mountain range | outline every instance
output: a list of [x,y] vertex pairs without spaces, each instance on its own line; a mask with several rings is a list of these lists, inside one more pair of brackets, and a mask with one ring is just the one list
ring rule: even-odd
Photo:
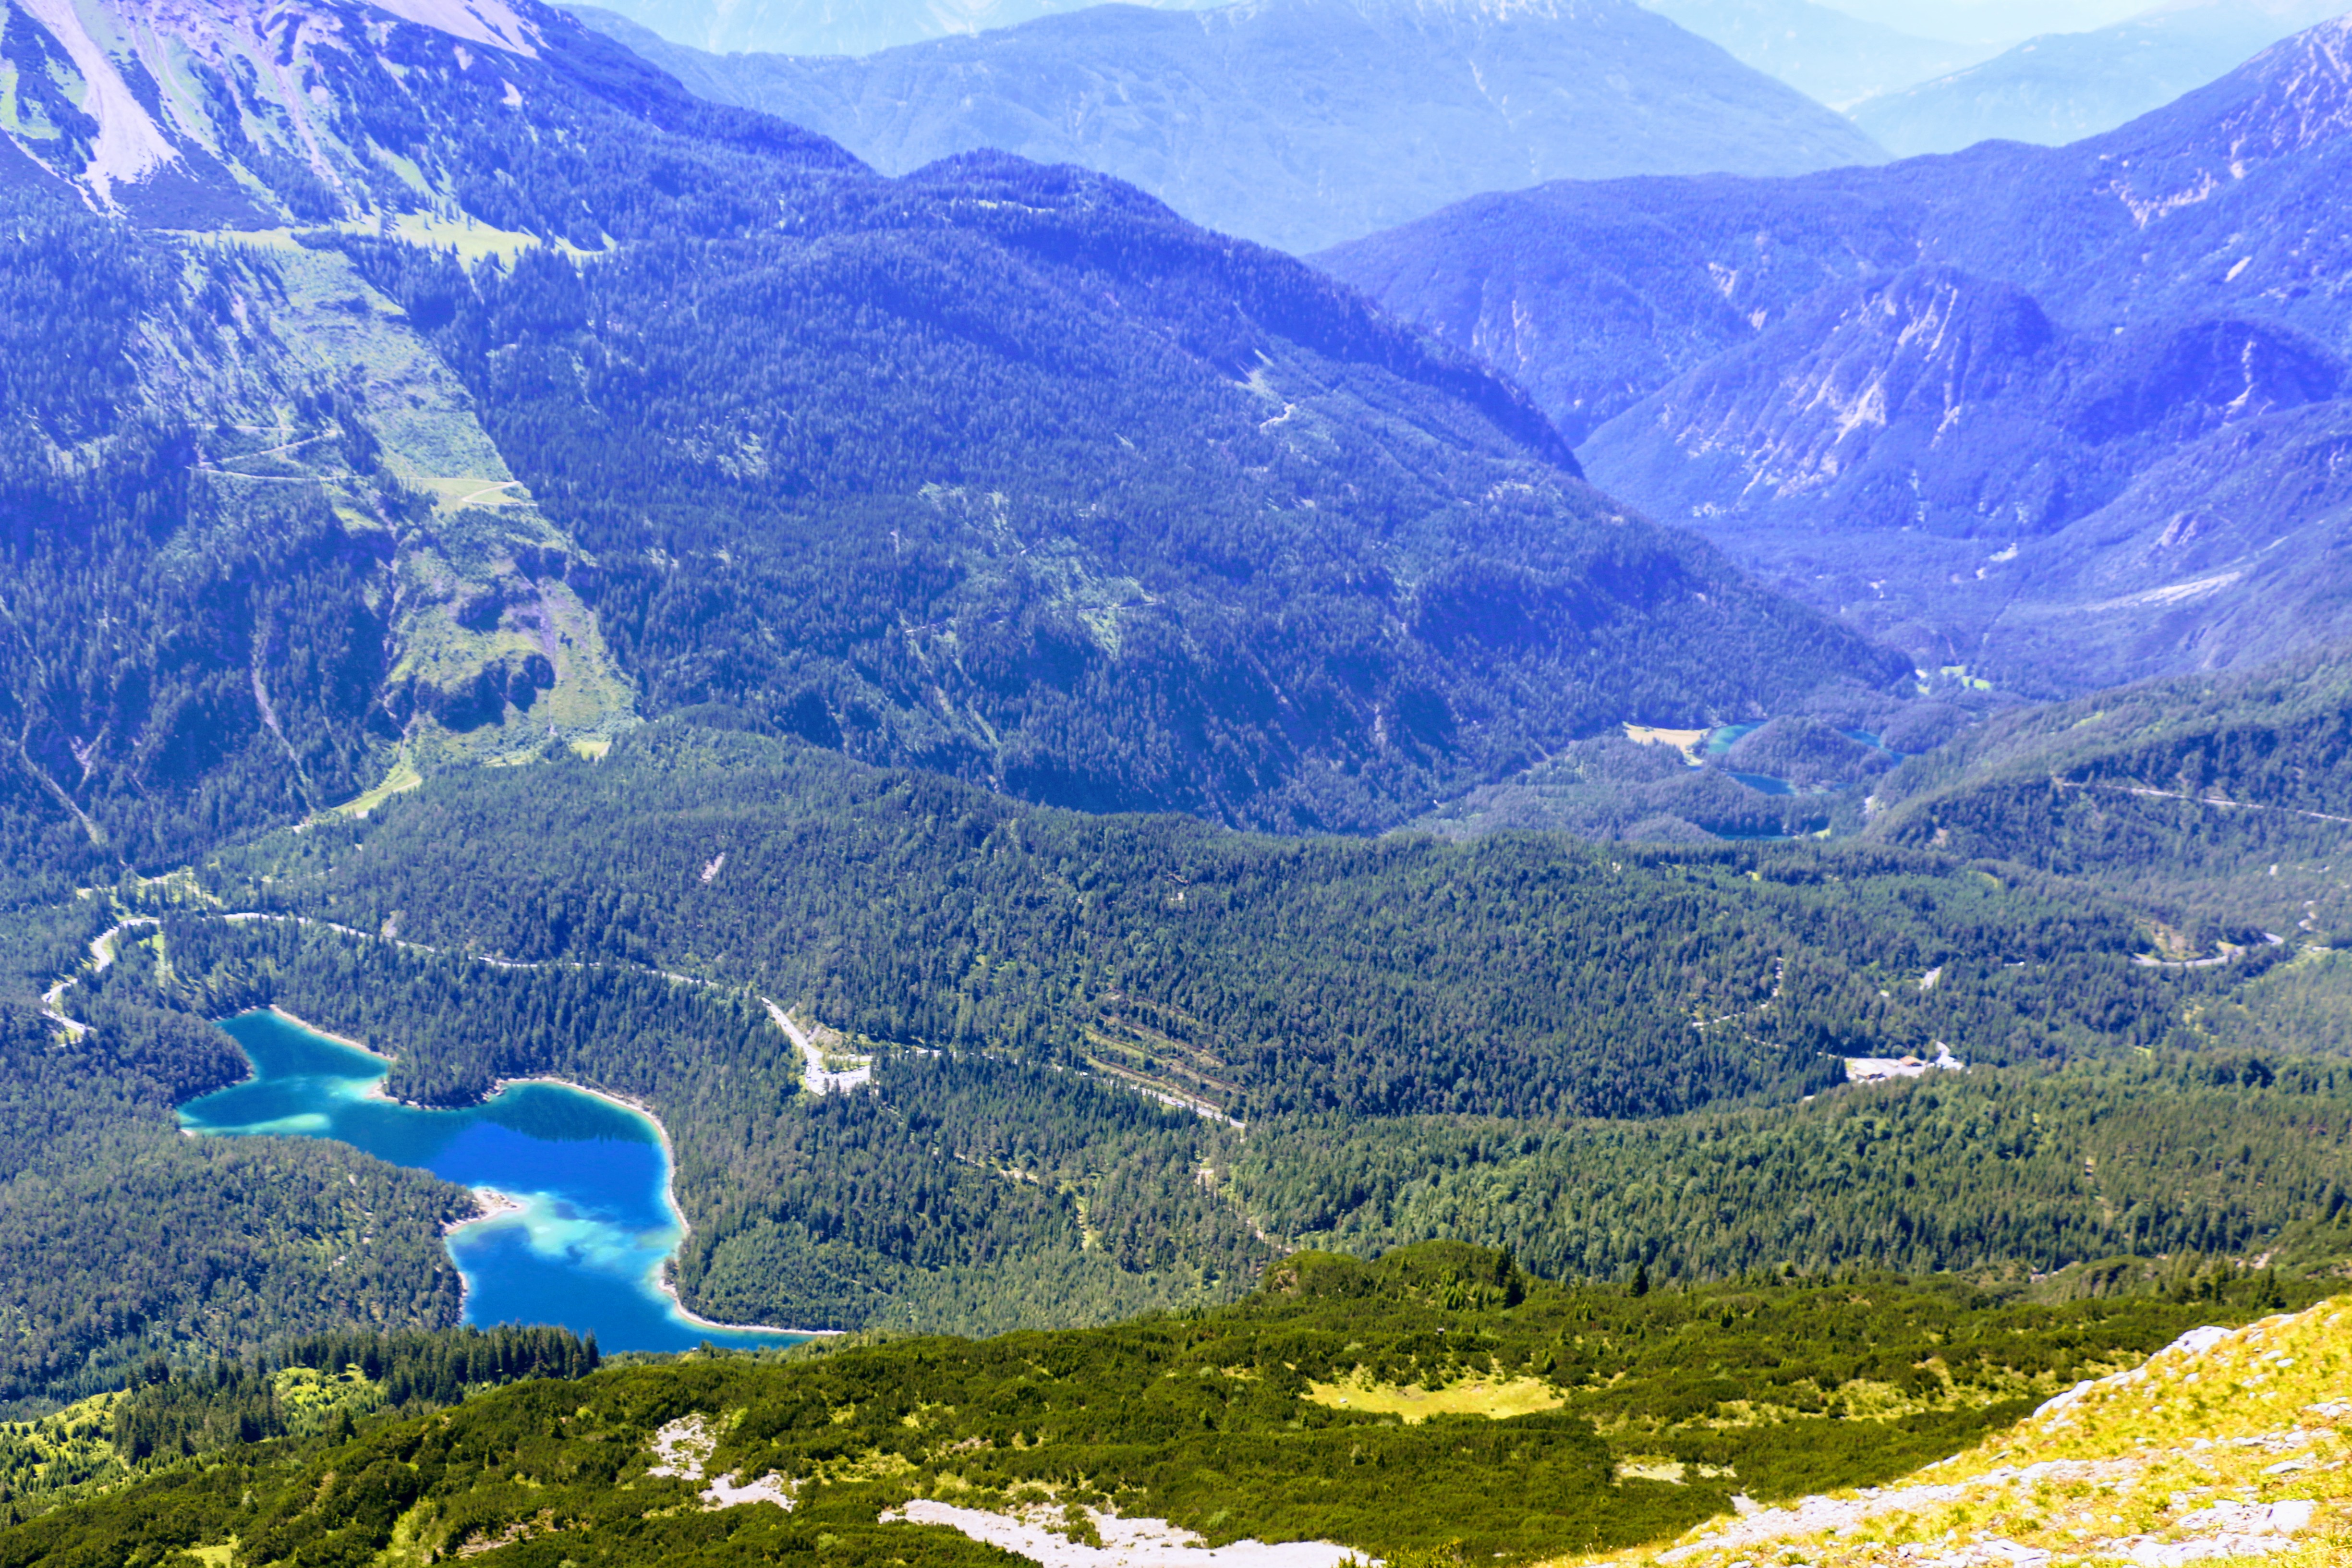
[[2343,0],[2188,0],[2086,32],[2044,34],[1961,70],[1926,70],[1902,89],[1836,104],[1896,156],[1960,150],[1981,141],[2001,139],[2056,146],[2111,130],[2211,81],[2275,42],[2344,12]]
[[708,99],[756,108],[831,137],[885,173],[906,174],[949,156],[985,148],[1102,171],[1139,185],[1198,224],[1298,253],[1368,234],[1480,193],[1559,179],[1726,170],[1763,175],[1879,161],[1884,154],[1849,122],[1630,0],[1250,0],[1202,12],[1108,5],[858,57],[700,53],[592,10],[580,13]]
[[[2347,1322],[2333,1305],[2349,1258],[2352,658],[2333,636],[2347,372],[2346,37],[2325,29],[2109,139],[1769,177],[1658,175],[1493,195],[1337,252],[1454,342],[1294,256],[1207,229],[1107,173],[972,150],[893,175],[813,129],[708,99],[540,0],[0,0],[0,1568],[478,1563],[479,1568],[951,1568],[1139,1561],[1192,1539],[1295,1568],[1519,1568],[1621,1549],[1703,1562],[2028,1563],[2074,1550],[2185,1562],[2231,1529],[2319,1563],[2347,1539],[2335,1444]],[[1722,65],[1654,16],[1415,10],[1416,27],[1604,23]],[[2180,659],[2289,658],[2033,707],[2017,695]],[[1272,11],[1117,15],[1205,31]],[[1664,521],[1587,479],[1572,440]],[[1701,529],[1815,600],[1760,583]]]
[[2000,46],[1919,36],[1811,0],[1644,0],[1649,8],[1723,47],[1739,60],[1843,112],[1861,103],[1958,71],[1996,53]]
[[[767,53],[817,55],[860,55],[940,37],[969,35],[1087,7],[1087,0],[1067,4],[1049,0],[614,0],[601,8],[670,41],[720,54]],[[1194,8],[1173,0],[1166,8]]]
[[1767,710],[1831,679],[1884,684],[1900,667],[1848,633],[1750,585],[1703,543],[1641,523],[1581,482],[1565,446],[1522,394],[1296,261],[1198,229],[1115,180],[986,153],[885,179],[830,142],[758,113],[709,105],[563,15],[528,4],[416,4],[417,20],[331,1],[284,14],[125,4],[84,16],[11,6],[5,35],[18,80],[7,388],[12,605],[74,592],[91,615],[28,618],[0,660],[16,766],[6,784],[20,872],[175,861],[236,826],[304,813],[451,763],[602,743],[643,715],[715,701],[870,759],[919,763],[1068,805],[1175,806],[1268,826],[1378,826],[1579,731],[1640,716]]
[[2331,216],[2352,142],[2352,26],[2339,20],[2278,45],[2229,77],[2116,132],[2057,150],[1992,142],[1964,153],[1776,182],[1700,179],[1562,184],[1483,198],[1320,258],[1332,271],[1523,380],[1569,435],[1600,482],[1658,516],[1694,523],[1782,586],[1912,649],[1925,666],[1958,665],[2045,694],[2270,657],[2344,632],[2336,557],[2346,360],[2352,348],[2343,228]]

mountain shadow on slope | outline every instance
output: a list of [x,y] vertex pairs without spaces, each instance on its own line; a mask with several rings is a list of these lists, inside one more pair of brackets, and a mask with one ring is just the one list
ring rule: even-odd
[[[1636,521],[1580,482],[1567,447],[1521,393],[1296,261],[1192,227],[1140,192],[1102,177],[977,154],[890,181],[819,139],[755,112],[710,105],[555,11],[477,0],[445,17],[463,37],[321,1],[293,47],[309,89],[281,102],[234,14],[101,11],[93,24],[222,62],[161,85],[168,114],[132,93],[85,95],[110,121],[66,148],[19,136],[90,202],[140,212],[141,193],[176,170],[230,169],[247,206],[215,219],[258,241],[227,247],[120,226],[27,193],[75,245],[163,282],[124,300],[142,331],[77,347],[72,288],[35,267],[11,315],[14,416],[33,491],[55,490],[47,448],[68,428],[181,430],[188,406],[258,453],[226,496],[202,462],[163,466],[207,498],[105,527],[120,618],[35,625],[17,675],[21,835],[93,867],[170,863],[216,835],[345,798],[403,756],[433,766],[420,735],[480,729],[517,755],[574,732],[545,716],[543,677],[609,647],[603,734],[629,713],[719,700],[860,756],[936,767],[1041,799],[1099,808],[1165,805],[1273,827],[1381,827],[1567,737],[1621,721],[1767,711],[1830,678],[1893,680],[1900,662],[1744,580],[1707,547]],[[249,542],[285,533],[268,509],[294,509],[344,574],[291,596],[312,619],[348,627],[331,671],[279,657],[318,637],[257,631],[239,601],[197,662],[139,674],[88,648],[133,635],[169,651],[184,613],[143,606],[132,585],[166,558],[218,563],[223,583],[270,584]],[[20,567],[11,602],[75,566],[83,541],[60,522]],[[365,376],[315,363],[331,318],[372,333]],[[220,758],[157,746],[169,713],[246,758],[234,789]],[[506,529],[478,585],[464,587],[467,530]],[[448,613],[424,631],[383,612],[431,588]],[[34,368],[64,349],[105,368],[87,387]],[[151,152],[144,174],[95,157],[102,132]],[[447,479],[452,430],[477,448],[473,479]],[[558,579],[581,607],[572,622],[533,609]],[[132,449],[100,444],[101,472],[129,476]],[[304,124],[320,141],[315,162],[291,161]],[[167,126],[215,124],[210,147]],[[425,420],[414,395],[446,379]],[[19,521],[67,513],[28,500]]]

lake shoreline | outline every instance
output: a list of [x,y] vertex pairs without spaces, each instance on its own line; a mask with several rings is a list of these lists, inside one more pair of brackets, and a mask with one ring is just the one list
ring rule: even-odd
[[[524,1212],[525,1205],[519,1200],[499,1189],[488,1187],[473,1187],[467,1190],[476,1198],[478,1212],[468,1216],[445,1224],[442,1228],[445,1238],[468,1226],[491,1223],[508,1215]],[[461,1286],[464,1281],[464,1273],[460,1268]]]
[[648,1282],[669,1301],[679,1318],[695,1327],[727,1332],[749,1332],[803,1336],[810,1339],[841,1335],[846,1331],[788,1328],[761,1324],[731,1324],[705,1318],[686,1306],[667,1270],[692,1231],[676,1193],[677,1151],[665,1125],[650,1105],[631,1096],[545,1075],[497,1080],[484,1104],[512,1085],[538,1084],[564,1089],[616,1106],[640,1118],[656,1133],[664,1159],[663,1199],[678,1230],[678,1243],[653,1268]]
[[[669,1271],[692,1228],[677,1196],[677,1145],[650,1103],[626,1094],[543,1074],[496,1079],[488,1093],[468,1107],[423,1105],[395,1097],[386,1089],[389,1072],[399,1059],[350,1037],[331,1032],[272,1002],[262,1009],[286,1024],[384,1065],[385,1074],[372,1080],[362,1092],[367,1099],[426,1113],[480,1109],[496,1100],[510,1088],[537,1085],[566,1090],[607,1104],[628,1114],[652,1131],[661,1154],[660,1198],[677,1233],[677,1242],[652,1266],[643,1284],[664,1300],[677,1321],[688,1328],[720,1334],[772,1334],[802,1341],[837,1336],[845,1331],[718,1322],[687,1308]],[[530,1202],[499,1188],[469,1186],[478,1212],[442,1226],[445,1245],[470,1227],[488,1225],[530,1212]],[[449,1259],[461,1277],[461,1305],[474,1289],[454,1250]],[[248,1056],[247,1082],[258,1075]],[[196,1129],[182,1128],[185,1136],[199,1136]]]
[[327,1030],[291,1013],[273,1001],[263,1009],[283,1020],[312,1034],[358,1051],[390,1067],[396,1062],[396,1058],[373,1048],[361,1040]]

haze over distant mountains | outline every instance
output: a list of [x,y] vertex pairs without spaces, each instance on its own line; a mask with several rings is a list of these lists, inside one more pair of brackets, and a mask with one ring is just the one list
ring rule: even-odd
[[[605,7],[670,41],[719,53],[862,54],[936,37],[966,35],[1083,8],[1093,0],[614,0]],[[1833,6],[1800,0],[1672,0],[1654,6],[1748,58],[1738,45],[1685,17],[1721,17],[1727,32],[1751,31],[1759,48],[1768,42],[1757,26],[1797,25],[1806,35],[1866,40],[1890,34],[1956,40],[1980,58],[2035,32],[2102,26],[2140,9],[2139,0],[2085,0],[2064,5],[2042,0],[1842,0]],[[1134,0],[1161,9],[1205,9],[1220,0]],[[1819,52],[1810,41],[1796,53],[1811,56]]]
[[1202,225],[1298,252],[1363,235],[1479,193],[1554,179],[1708,171],[1784,174],[1883,157],[1851,123],[1630,0],[1546,0],[1513,5],[1477,0],[1252,0],[1199,13],[1112,5],[858,58],[700,54],[594,13],[582,13],[707,98],[761,109],[832,137],[885,172],[899,173],[982,146],[1101,170],[1139,184]]
[[1643,0],[1649,8],[1720,46],[1743,62],[1783,81],[1832,108],[1845,111],[1856,103],[1952,72],[1991,56],[2000,46],[1923,37],[1809,0]]
[[[755,52],[860,55],[933,38],[968,35],[1085,7],[1095,0],[610,0],[604,8],[670,41],[719,53]],[[1165,9],[1190,9],[1184,0],[1164,0]]]
[[2276,47],[2227,79],[2113,133],[2059,150],[1989,143],[1963,154],[1769,183],[1714,178],[1565,184],[1479,199],[1320,258],[1335,272],[1521,378],[1570,434],[1597,481],[1661,517],[1698,525],[1774,581],[1937,662],[1971,664],[2033,690],[2060,691],[2265,657],[2347,631],[2352,405],[2343,398],[2352,339],[2352,242],[2338,216],[2352,152],[2352,22],[2335,21]]
[[2041,32],[2089,30],[2121,21],[2147,8],[2146,0],[1822,0],[1835,9],[1857,18],[1927,36],[1999,47]]
[[2277,41],[2347,10],[2347,0],[2180,0],[2095,31],[2042,34],[1981,63],[1912,85],[1857,102],[1839,101],[1874,139],[1898,156],[1958,150],[1995,138],[2055,146],[2112,129],[2207,83]]

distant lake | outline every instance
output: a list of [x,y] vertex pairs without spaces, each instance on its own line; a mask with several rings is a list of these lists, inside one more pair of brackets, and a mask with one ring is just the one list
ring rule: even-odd
[[444,1111],[401,1105],[372,1093],[388,1073],[388,1062],[268,1010],[254,1010],[220,1022],[254,1066],[251,1080],[189,1101],[178,1110],[183,1127],[198,1135],[278,1135],[330,1139],[470,1188],[496,1190],[520,1207],[453,1230],[446,1246],[467,1285],[463,1320],[469,1324],[552,1324],[595,1336],[604,1351],[679,1351],[708,1342],[732,1347],[790,1345],[811,1335],[704,1324],[688,1317],[658,1286],[659,1270],[684,1234],[667,1196],[671,1164],[652,1120],[619,1103],[558,1084],[512,1084],[480,1106]]

